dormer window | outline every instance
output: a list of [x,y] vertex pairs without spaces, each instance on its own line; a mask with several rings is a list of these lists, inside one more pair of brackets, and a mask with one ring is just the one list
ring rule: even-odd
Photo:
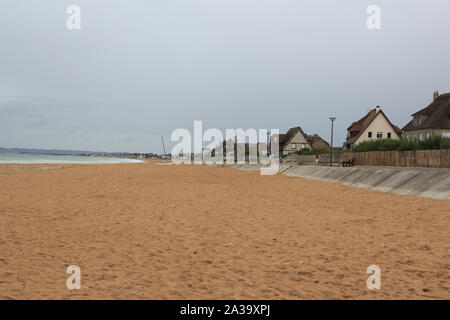
[[414,126],[418,126],[422,124],[428,119],[428,115],[417,115],[413,117],[413,124]]

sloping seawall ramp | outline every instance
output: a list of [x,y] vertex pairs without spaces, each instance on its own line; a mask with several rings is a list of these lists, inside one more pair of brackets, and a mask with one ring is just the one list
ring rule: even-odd
[[[422,169],[418,170],[398,169],[354,168],[332,167],[297,165],[291,165],[283,164],[280,169],[280,173],[289,176],[293,176],[317,180],[322,180],[330,182],[337,182],[351,186],[376,190],[386,192],[390,192],[398,194],[411,195],[440,199],[450,199],[450,170],[430,170]],[[242,169],[249,170],[255,170],[257,166],[243,165]],[[234,165],[233,167],[241,169],[241,165]]]
[[308,166],[293,166],[281,172],[288,176],[295,176],[318,180],[323,180],[331,182],[337,182],[352,186],[400,194],[418,195],[420,196],[441,199],[450,199],[450,172],[420,170],[420,171],[411,170],[387,169],[355,168]]

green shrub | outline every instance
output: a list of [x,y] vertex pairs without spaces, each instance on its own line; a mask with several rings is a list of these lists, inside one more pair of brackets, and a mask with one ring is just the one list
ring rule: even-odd
[[417,149],[417,145],[415,141],[416,140],[408,139],[401,139],[397,141],[399,141],[399,145],[396,151],[404,151],[415,150]]
[[[325,147],[321,147],[313,149],[313,153],[316,155],[323,154],[328,154],[330,153],[330,149]],[[337,153],[336,150],[333,150],[334,153]]]
[[441,143],[441,149],[450,149],[450,138],[446,138],[442,140]]
[[441,149],[441,145],[444,138],[443,138],[439,136],[434,136],[427,139],[420,141],[418,141],[420,151],[421,150],[426,150]]
[[406,139],[404,138],[396,140],[388,139],[382,139],[367,141],[362,142],[352,148],[352,152],[359,152],[382,151],[399,151],[422,150],[427,150],[450,149],[450,138],[446,138],[439,136],[432,136],[434,137],[427,138],[423,140],[413,139]]
[[[300,155],[313,155],[326,154],[330,153],[330,152],[329,148],[321,147],[320,148],[310,149],[305,149],[298,151],[295,152],[295,154]],[[336,153],[335,150],[334,152]]]
[[393,151],[398,149],[399,145],[399,140],[385,139],[387,140],[379,140],[379,142],[377,146],[377,150],[380,151]]
[[312,150],[308,149],[302,149],[304,150],[296,151],[295,154],[300,155],[310,155],[314,154]]

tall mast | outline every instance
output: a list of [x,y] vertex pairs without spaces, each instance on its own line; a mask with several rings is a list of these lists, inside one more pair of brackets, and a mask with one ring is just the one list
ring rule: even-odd
[[164,141],[163,136],[161,136],[163,148],[164,154],[164,159],[166,159],[166,153]]

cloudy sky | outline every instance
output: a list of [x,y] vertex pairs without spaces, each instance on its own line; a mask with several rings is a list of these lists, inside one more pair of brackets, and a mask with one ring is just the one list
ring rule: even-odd
[[[24,147],[95,150],[99,151],[162,152],[160,135],[168,137],[175,128],[192,129],[194,120],[202,120],[205,128],[278,128],[281,132],[299,124],[307,134],[317,133],[329,141],[330,135],[329,115],[337,116],[335,138],[340,146],[345,139],[346,128],[365,114],[368,109],[380,105],[393,123],[401,127],[409,121],[409,115],[428,104],[434,90],[450,92],[450,1],[446,0],[345,0],[80,0],[1,0],[0,8],[0,147]],[[66,9],[71,3],[81,7],[81,30],[68,30]],[[368,6],[373,4],[381,7],[381,30],[369,30],[366,25]]]

